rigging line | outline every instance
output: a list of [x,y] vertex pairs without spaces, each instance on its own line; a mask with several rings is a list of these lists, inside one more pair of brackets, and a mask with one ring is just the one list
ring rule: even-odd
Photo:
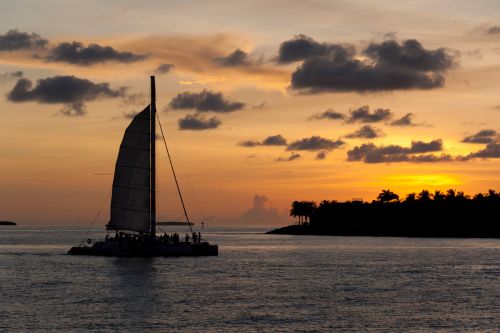
[[[189,175],[183,162],[182,158],[178,153],[178,152],[175,145],[173,148],[177,153],[177,155],[179,155],[178,163],[179,163],[181,167],[185,177],[185,181],[187,184],[191,194],[194,198],[196,206],[201,217],[202,222],[207,217],[200,204],[199,198],[196,191],[195,191],[191,181]],[[173,141],[173,138],[171,137],[170,141]]]
[[172,172],[176,185],[180,199],[186,219],[191,233],[193,233],[193,231],[191,225],[184,202],[176,175],[173,165],[173,164],[169,151],[164,134],[160,120],[158,114],[156,114],[159,125],[163,140],[167,153]]
[[98,211],[91,224],[84,235],[82,240],[79,245],[80,247],[84,243],[86,238],[88,234],[100,215],[105,206],[109,199],[112,193],[112,189],[109,193]]

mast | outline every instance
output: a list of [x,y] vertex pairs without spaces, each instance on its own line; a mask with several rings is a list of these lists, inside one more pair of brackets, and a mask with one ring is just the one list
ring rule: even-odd
[[155,76],[150,76],[151,84],[151,92],[150,115],[150,145],[151,155],[150,159],[151,163],[150,187],[151,193],[150,200],[150,212],[151,216],[150,233],[154,240],[156,236],[156,132],[155,128],[156,120],[156,105],[155,80]]

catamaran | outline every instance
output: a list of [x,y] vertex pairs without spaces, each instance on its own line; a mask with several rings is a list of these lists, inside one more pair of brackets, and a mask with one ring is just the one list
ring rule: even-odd
[[155,76],[151,76],[151,101],[149,105],[135,116],[125,131],[120,147],[116,163],[113,182],[109,222],[105,229],[116,232],[113,237],[106,236],[105,240],[95,242],[89,239],[89,243],[71,248],[68,253],[74,255],[121,256],[129,257],[142,256],[218,256],[218,246],[202,240],[200,234],[193,233],[173,166],[160,122],[160,128],[167,152],[180,199],[182,204],[189,229],[193,236],[191,242],[189,236],[182,238],[177,234],[171,236],[165,235],[157,236],[156,207],[156,102]]

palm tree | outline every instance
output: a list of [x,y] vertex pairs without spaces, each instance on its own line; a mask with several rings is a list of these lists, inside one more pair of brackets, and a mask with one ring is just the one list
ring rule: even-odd
[[404,201],[406,203],[412,203],[416,201],[416,193],[408,193]]
[[430,192],[427,190],[422,190],[418,195],[418,201],[425,202],[431,201],[430,200]]
[[310,219],[312,215],[317,208],[317,204],[313,201],[304,201],[300,204],[302,204],[302,212],[305,218],[305,223],[310,222]]
[[290,216],[295,217],[293,218],[298,217],[299,219],[298,223],[300,226],[301,222],[301,206],[299,201],[293,201],[291,207],[290,212]]
[[441,191],[437,190],[436,190],[432,196],[434,201],[437,202],[441,202],[445,197]]
[[382,190],[382,192],[378,195],[377,200],[380,202],[388,202],[395,201],[399,200],[399,196],[395,193],[389,190]]

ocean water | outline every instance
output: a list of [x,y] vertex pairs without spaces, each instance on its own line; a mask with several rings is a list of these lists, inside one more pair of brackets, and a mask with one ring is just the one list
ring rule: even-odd
[[[263,228],[209,228],[202,231],[203,237],[220,245],[219,257],[183,258],[110,258],[69,256],[64,253],[84,236],[87,228],[35,227],[18,226],[0,228],[0,332],[244,332],[413,332],[500,331],[500,240],[465,239],[422,239],[400,238],[295,236],[265,235]],[[93,228],[87,237],[98,238],[103,236],[102,228]]]

